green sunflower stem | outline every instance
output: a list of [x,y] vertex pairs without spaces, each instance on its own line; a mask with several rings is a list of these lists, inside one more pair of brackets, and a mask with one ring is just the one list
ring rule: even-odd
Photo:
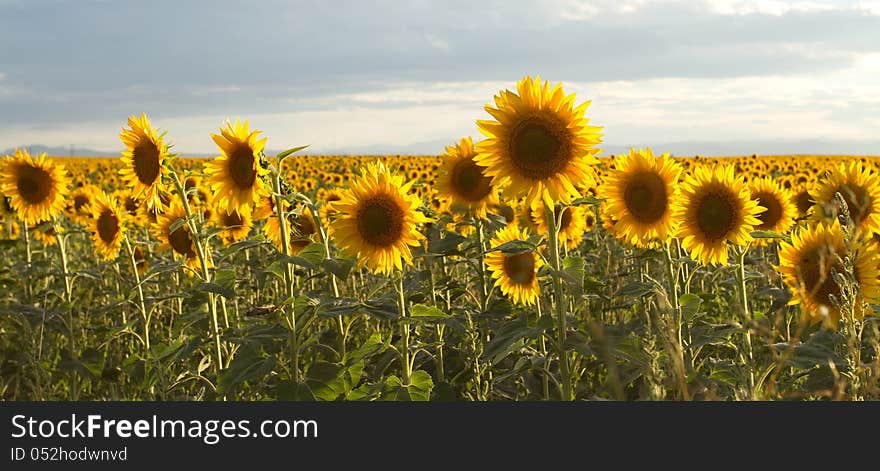
[[26,255],[26,262],[25,285],[25,294],[28,303],[32,302],[32,296],[30,278],[30,271],[32,263],[32,251],[28,226],[26,222],[21,222],[21,232],[25,241]]
[[407,320],[407,308],[404,287],[404,271],[400,271],[399,277],[397,285],[398,297],[398,302],[401,320],[402,338],[402,362],[403,384],[407,386],[411,384],[412,368],[412,362],[410,348],[410,326]]
[[682,335],[684,321],[680,304],[678,270],[675,265],[672,255],[672,245],[676,242],[672,241],[665,244],[665,253],[667,265],[667,271],[673,310],[673,325],[675,330],[676,352],[678,364],[676,370],[678,370],[680,392],[684,400],[690,400],[690,395],[687,386],[687,380],[685,371],[684,346]]
[[[283,271],[288,300],[289,312],[288,323],[290,331],[290,340],[292,381],[299,383],[299,342],[294,304],[295,294],[295,280],[292,271],[291,264],[286,262]],[[284,210],[284,197],[281,171],[283,158],[277,162],[278,168],[274,176],[274,185],[276,212],[279,222],[282,251],[285,257],[291,257],[287,215]]]
[[561,386],[561,400],[570,401],[574,399],[571,378],[569,359],[566,347],[567,337],[566,300],[561,275],[562,267],[559,243],[559,225],[556,219],[554,207],[545,203],[545,217],[549,225],[549,247],[553,269],[552,279],[557,323],[557,347],[560,364]]
[[[188,228],[193,239],[193,244],[196,249],[196,253],[200,263],[202,279],[206,283],[211,282],[211,273],[208,264],[208,254],[207,249],[204,245],[198,227],[193,218],[193,213],[188,200],[185,188],[177,173],[172,171],[171,174],[177,191],[180,198],[186,215]],[[211,317],[212,331],[215,347],[216,363],[215,370],[218,374],[223,367],[223,358],[221,338],[215,294],[210,292],[208,294],[208,301],[209,313]]]
[[748,397],[752,400],[756,399],[754,368],[754,361],[751,337],[751,326],[752,318],[748,302],[748,297],[745,276],[745,259],[748,248],[736,246],[735,249],[738,264],[737,271],[737,280],[739,287],[740,300],[742,319],[744,323],[744,347],[748,373],[747,378]]
[[[310,206],[309,208],[312,213],[313,218],[317,226],[317,231],[324,249],[325,255],[325,259],[329,260],[332,258],[330,244],[330,239],[327,228],[324,224],[320,216],[319,212],[315,210]],[[336,317],[336,326],[339,331],[340,341],[340,358],[346,354],[346,343],[347,331],[342,314]],[[335,274],[330,274],[331,287],[335,298],[340,298],[340,292],[337,280]]]
[[135,280],[138,296],[139,306],[144,323],[144,342],[145,348],[148,352],[150,349],[150,336],[149,331],[150,321],[150,317],[146,309],[145,304],[143,290],[139,273],[137,269],[137,262],[128,235],[124,234],[124,240],[128,255],[129,260]]
[[[56,234],[62,266],[62,275],[64,279],[65,300],[68,305],[67,313],[68,341],[68,347],[71,358],[77,358],[74,335],[75,334],[73,309],[72,288],[72,282],[68,268],[67,240],[68,234],[62,233],[57,223],[54,223],[54,230]],[[71,372],[72,400],[79,400],[80,392],[79,378],[76,372]]]

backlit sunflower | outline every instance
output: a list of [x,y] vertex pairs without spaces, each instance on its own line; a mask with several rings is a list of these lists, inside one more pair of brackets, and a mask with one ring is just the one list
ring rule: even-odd
[[[582,207],[574,206],[569,206],[564,209],[561,216],[561,221],[558,227],[559,231],[559,243],[567,246],[569,249],[574,248],[580,243],[586,230],[586,212]],[[549,234],[549,225],[546,216],[546,210],[542,207],[531,208],[531,219],[534,224],[537,234]],[[556,205],[554,209],[554,217],[560,222],[560,206]]]
[[866,234],[872,234],[880,231],[880,178],[874,173],[864,168],[859,161],[853,161],[846,164],[840,164],[831,171],[827,178],[820,181],[813,193],[816,202],[813,208],[813,217],[817,220],[826,220],[835,218],[841,213],[835,196],[839,192],[846,204],[851,219],[856,228]]
[[[820,223],[814,226],[804,227],[794,233],[790,244],[783,242],[779,251],[780,264],[777,268],[794,295],[790,304],[802,304],[805,313],[813,323],[823,321],[827,326],[836,328],[840,317],[839,310],[832,301],[832,295],[839,301],[841,293],[840,287],[832,275],[832,270],[843,274],[842,258],[848,255],[843,232],[838,222],[834,220],[828,223]],[[854,262],[854,276],[859,285],[861,300],[871,303],[876,303],[880,297],[880,271],[877,264],[880,253],[875,243],[869,239],[857,244],[849,255]],[[860,307],[855,311],[859,317],[863,314]]]
[[241,241],[247,238],[252,227],[252,220],[249,212],[244,212],[240,213],[234,210],[228,214],[225,210],[215,209],[209,212],[209,217],[214,226],[223,230],[218,235],[225,246]]
[[552,207],[555,202],[567,203],[579,195],[577,186],[592,179],[594,157],[600,150],[594,146],[601,142],[600,127],[588,126],[584,114],[590,102],[574,107],[575,94],[565,95],[560,83],[551,88],[549,82],[541,83],[540,78],[525,77],[517,83],[517,93],[506,89],[495,96],[495,107],[487,105],[484,109],[496,119],[476,121],[480,131],[487,139],[477,144],[477,156],[473,159],[480,165],[486,167],[485,175],[492,177],[492,186],[505,188],[505,195],[513,199],[521,195],[527,195],[527,200],[533,205],[539,200]]
[[188,224],[181,224],[172,233],[171,228],[178,221],[186,218],[186,213],[183,207],[179,202],[175,201],[165,212],[157,214],[157,222],[152,225],[153,236],[160,242],[162,248],[171,249],[175,257],[183,257],[185,265],[189,267],[193,270],[185,270],[187,274],[194,275],[194,270],[200,269],[200,264],[194,241]]
[[340,200],[341,196],[339,190],[332,188],[331,189],[327,189],[319,193],[318,198],[324,203],[319,210],[319,214],[322,220],[322,221],[329,222],[335,217],[336,211],[333,207],[333,203]]
[[10,197],[10,204],[20,219],[28,224],[36,224],[42,221],[51,220],[63,211],[69,186],[69,179],[63,166],[55,163],[44,154],[36,158],[31,157],[25,149],[16,149],[15,155],[0,160],[0,192]]
[[449,198],[450,206],[453,211],[473,214],[475,217],[482,218],[486,216],[487,205],[497,204],[498,200],[495,189],[492,184],[492,178],[485,174],[486,169],[475,162],[476,152],[470,136],[462,139],[455,145],[446,147],[445,153],[441,155],[443,163],[437,183],[437,191],[443,196]]
[[[788,232],[794,224],[794,220],[797,215],[797,209],[793,202],[793,195],[788,191],[784,189],[775,181],[767,177],[752,180],[749,185],[752,199],[757,201],[760,206],[767,209],[757,216],[761,223],[753,229],[763,231],[769,231],[783,234]],[[765,244],[769,239],[758,239],[758,244]]]
[[396,268],[402,270],[402,261],[412,265],[411,246],[418,246],[424,237],[418,230],[418,224],[429,221],[419,210],[422,201],[409,193],[413,182],[405,182],[403,177],[389,172],[381,162],[366,165],[359,177],[352,180],[348,188],[342,191],[342,199],[333,205],[339,212],[336,219],[329,226],[332,237],[344,251],[357,257],[359,266],[366,266],[375,272],[389,274]]
[[752,199],[743,179],[734,176],[733,166],[717,165],[714,169],[709,166],[700,166],[681,183],[679,196],[673,207],[673,217],[678,225],[676,234],[684,248],[697,260],[705,264],[726,264],[728,255],[728,243],[743,246],[752,241],[751,231],[761,223],[757,216],[765,209]]
[[[285,211],[287,215],[288,240],[291,255],[296,255],[304,248],[314,241],[314,239],[318,232],[317,226],[310,210],[306,206],[301,206],[298,210],[292,211],[288,210],[288,205],[285,201]],[[279,218],[274,213],[267,220],[263,228],[264,233],[267,239],[273,242],[279,251],[283,252]]]
[[[490,271],[497,287],[516,304],[527,305],[534,305],[540,294],[540,287],[538,277],[538,271],[543,264],[541,258],[535,252],[528,252],[516,254],[507,254],[497,250],[489,253],[485,256],[485,263]],[[529,238],[526,231],[519,229],[516,225],[512,224],[499,230],[490,242],[493,248],[514,240],[525,240]]]
[[99,190],[93,197],[92,206],[92,217],[90,221],[90,228],[96,252],[106,260],[111,260],[115,259],[120,249],[124,235],[124,214],[116,199]]
[[250,211],[255,200],[270,193],[261,177],[268,172],[260,165],[260,154],[266,145],[266,138],[259,139],[259,130],[249,131],[249,122],[235,123],[227,122],[226,127],[221,129],[221,134],[211,134],[212,138],[222,152],[220,156],[206,163],[205,169],[210,187],[213,192],[217,207],[229,212],[236,211],[240,213]]
[[63,226],[59,224],[54,224],[48,221],[39,221],[27,229],[34,239],[45,245],[55,245],[58,241],[58,235],[64,232]]
[[93,185],[84,185],[73,190],[68,198],[69,202],[66,212],[70,220],[78,224],[85,226],[89,225],[91,221],[93,205],[96,195],[102,191],[97,187]]
[[165,162],[168,157],[168,148],[163,141],[163,135],[158,134],[144,113],[140,118],[133,116],[128,118],[129,129],[123,129],[119,136],[128,149],[122,152],[122,167],[119,172],[120,176],[130,189],[134,198],[144,202],[151,208],[160,205],[159,194],[163,187],[162,178]]
[[615,215],[616,220],[615,233],[625,242],[638,247],[646,247],[657,242],[665,242],[674,230],[672,211],[675,189],[681,169],[668,153],[656,158],[650,149],[640,150],[631,149],[628,155],[618,157],[615,162],[615,169],[608,174],[599,192],[606,200],[609,212]]

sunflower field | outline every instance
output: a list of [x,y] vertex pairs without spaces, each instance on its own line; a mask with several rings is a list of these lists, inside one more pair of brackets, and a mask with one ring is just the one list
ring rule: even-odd
[[526,76],[511,90],[500,90],[477,125],[483,138],[453,140],[440,156],[304,156],[304,146],[267,156],[265,138],[246,121],[229,122],[213,135],[217,158],[188,158],[170,153],[172,130],[160,133],[145,115],[130,117],[120,133],[121,158],[53,158],[21,150],[0,159],[0,393],[5,400],[810,400],[880,400],[880,244],[880,159],[868,156],[806,156],[676,157],[636,148],[623,155],[601,155],[602,129],[587,122],[587,106],[559,86]]

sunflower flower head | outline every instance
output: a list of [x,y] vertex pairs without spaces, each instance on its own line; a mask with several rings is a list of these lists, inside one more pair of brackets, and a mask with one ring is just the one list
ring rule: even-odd
[[164,134],[158,134],[145,114],[139,117],[133,116],[128,118],[129,128],[122,130],[120,137],[127,148],[122,154],[122,167],[119,172],[119,176],[126,182],[130,189],[134,198],[145,202],[151,209],[161,205],[159,195],[163,188],[162,178],[167,161],[169,157],[168,148],[163,142]]
[[[485,260],[487,266],[490,271],[497,287],[516,304],[525,305],[532,305],[536,303],[540,294],[540,286],[538,276],[538,271],[543,264],[541,258],[534,252],[513,253],[508,254],[498,250],[487,253]],[[491,247],[497,247],[515,240],[528,240],[528,233],[513,223],[499,230],[491,241]]]
[[403,176],[389,172],[381,161],[366,165],[360,176],[349,183],[349,187],[341,191],[341,199],[333,205],[338,212],[336,219],[329,224],[330,234],[342,250],[356,257],[360,266],[366,266],[377,273],[389,274],[402,268],[402,262],[412,265],[412,253],[410,247],[419,246],[424,236],[419,232],[418,225],[430,221],[419,209],[422,201],[410,192],[413,182],[406,182]]
[[751,235],[752,230],[761,223],[757,216],[766,209],[753,200],[744,181],[734,175],[734,167],[727,165],[700,166],[680,184],[680,193],[673,209],[673,217],[678,224],[676,235],[681,241],[682,247],[691,253],[692,257],[705,264],[722,265],[727,264],[728,252],[728,244],[744,246],[750,243],[753,239]]
[[221,151],[221,155],[206,164],[205,169],[217,207],[228,212],[237,211],[241,213],[251,210],[253,203],[261,197],[269,194],[267,187],[262,178],[268,171],[260,164],[260,156],[265,147],[266,138],[259,138],[260,130],[249,130],[249,123],[237,121],[234,125],[229,121],[219,134],[210,135]]
[[66,203],[65,199],[70,185],[67,173],[63,166],[55,163],[44,154],[36,158],[31,157],[26,149],[17,149],[14,155],[0,160],[0,192],[10,197],[9,204],[21,220],[28,224],[36,224],[42,221],[49,221],[62,212]]
[[450,206],[453,211],[470,213],[479,218],[485,218],[487,207],[498,203],[497,192],[492,183],[493,179],[485,174],[485,167],[478,165],[474,159],[477,154],[471,138],[467,137],[461,139],[456,145],[446,147],[445,153],[441,156],[443,163],[437,185],[439,194],[449,199]]
[[477,144],[477,155],[473,158],[477,164],[486,168],[485,175],[492,178],[492,185],[505,188],[504,195],[512,199],[524,195],[533,207],[542,201],[550,208],[556,203],[568,203],[579,195],[578,187],[591,180],[596,159],[592,157],[600,151],[595,145],[601,142],[600,128],[588,125],[584,114],[590,102],[575,106],[575,94],[565,95],[560,83],[552,87],[548,81],[542,84],[539,77],[526,77],[518,82],[516,91],[504,90],[495,96],[495,106],[488,105],[484,108],[494,119],[477,121],[478,129],[488,138]]

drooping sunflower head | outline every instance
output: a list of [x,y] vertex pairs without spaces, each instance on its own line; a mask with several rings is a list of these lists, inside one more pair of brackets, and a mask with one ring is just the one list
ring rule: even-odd
[[260,163],[260,155],[263,151],[266,143],[266,138],[259,138],[260,130],[249,131],[249,122],[231,124],[229,121],[219,134],[210,135],[221,151],[221,155],[206,163],[205,170],[218,207],[230,212],[234,210],[240,212],[250,211],[252,204],[261,196],[268,195],[268,190],[262,178],[267,172]]
[[443,196],[449,198],[451,209],[457,212],[468,212],[479,218],[485,217],[487,206],[498,203],[497,192],[492,183],[493,179],[485,174],[486,168],[475,163],[476,150],[470,136],[462,139],[455,145],[446,147],[445,153],[441,156],[443,163],[437,183],[437,190]]
[[609,172],[599,192],[606,200],[608,211],[615,215],[616,220],[615,233],[626,243],[639,247],[646,247],[659,242],[665,242],[673,233],[675,219],[671,216],[676,186],[681,169],[668,153],[656,158],[650,149],[640,150],[631,149],[628,155],[617,157],[614,163],[614,169]]
[[[553,216],[558,227],[559,233],[559,243],[565,245],[570,248],[575,248],[581,241],[586,230],[586,211],[581,206],[568,206],[563,208],[559,205],[555,205]],[[537,234],[549,234],[549,224],[547,218],[547,213],[544,207],[530,208],[530,216]]]
[[742,246],[752,242],[751,232],[760,222],[757,216],[764,210],[751,196],[743,180],[734,175],[733,167],[726,165],[718,165],[713,168],[706,166],[698,167],[693,174],[685,179],[680,186],[680,192],[673,209],[673,217],[678,225],[676,234],[684,248],[697,260],[705,264],[727,264],[728,243]]
[[175,258],[182,258],[186,266],[192,269],[185,272],[192,276],[195,270],[199,268],[199,261],[193,237],[188,224],[176,224],[177,222],[186,218],[186,211],[180,203],[176,201],[164,212],[156,215],[157,221],[152,227],[153,236],[160,242],[162,248],[169,249],[173,252]]
[[[313,242],[318,233],[318,228],[310,209],[303,204],[291,211],[289,203],[284,201],[284,211],[287,217],[286,223],[287,229],[287,238],[290,255],[296,255],[304,248]],[[277,216],[277,212],[273,212],[263,227],[263,231],[267,239],[274,243],[278,250],[283,252],[283,242],[279,218]]]
[[[761,222],[753,229],[763,231],[769,231],[783,234],[788,232],[794,224],[794,220],[797,215],[797,209],[793,202],[793,197],[792,193],[784,189],[775,181],[766,177],[752,180],[749,185],[751,196],[765,211],[756,216]],[[757,244],[765,244],[768,239],[758,239]]]
[[209,212],[210,220],[215,227],[222,230],[218,235],[225,246],[241,241],[247,238],[253,225],[250,213],[246,212],[240,213],[234,210],[228,213],[224,210],[215,208]]
[[163,187],[162,178],[166,161],[169,157],[168,148],[163,141],[164,134],[158,134],[145,114],[140,117],[132,116],[128,118],[129,128],[122,130],[120,137],[127,148],[122,154],[122,167],[119,172],[120,176],[132,191],[132,197],[144,202],[151,208],[159,205],[159,193]]
[[492,185],[505,188],[505,195],[514,198],[525,194],[532,205],[542,200],[550,207],[557,202],[568,203],[579,194],[577,187],[592,179],[594,156],[600,149],[593,147],[601,142],[600,128],[588,125],[584,115],[589,102],[574,107],[575,94],[565,95],[560,83],[551,88],[549,82],[541,83],[540,78],[526,77],[518,82],[516,92],[505,90],[495,96],[495,107],[488,105],[484,108],[495,119],[477,121],[478,129],[488,138],[477,144],[477,154],[474,159],[480,165],[486,167],[484,174],[492,178]]
[[[490,271],[497,287],[516,304],[527,305],[535,304],[540,294],[540,286],[538,276],[538,271],[543,264],[541,258],[535,252],[529,252],[509,254],[497,250],[487,254],[485,258],[486,265]],[[525,240],[529,238],[527,232],[512,224],[499,230],[490,242],[493,248],[514,240]]]
[[111,260],[115,259],[120,249],[124,236],[125,216],[116,199],[99,190],[93,197],[90,227],[96,252],[106,260]]
[[389,172],[381,162],[366,165],[359,177],[351,181],[348,188],[342,191],[342,199],[333,205],[339,212],[336,219],[329,226],[332,237],[343,250],[357,257],[360,266],[367,266],[375,272],[389,274],[395,269],[402,269],[402,262],[412,264],[411,246],[418,246],[424,237],[419,231],[418,225],[430,221],[419,210],[422,200],[409,193],[413,182],[405,182],[403,176]]
[[[880,177],[875,173],[865,168],[858,160],[840,164],[831,171],[827,178],[817,185],[815,192],[815,204],[813,208],[813,216],[817,221],[828,220],[840,217],[845,211],[858,231],[868,234],[880,232]],[[846,208],[840,206],[835,194],[840,194],[844,200]]]
[[17,149],[14,156],[4,158],[0,163],[0,192],[10,197],[10,204],[20,219],[28,224],[36,224],[42,221],[49,221],[62,212],[65,205],[65,200],[69,187],[69,179],[63,166],[55,163],[44,154],[36,158],[31,157],[25,149]]
[[77,188],[72,191],[68,200],[68,205],[66,209],[66,213],[71,221],[86,226],[90,223],[92,216],[93,205],[98,194],[102,191],[97,186],[88,184]]
[[[872,239],[863,239],[856,243],[848,252],[843,231],[838,222],[834,221],[801,228],[792,237],[791,243],[782,242],[779,254],[780,263],[777,269],[794,295],[790,304],[801,304],[804,312],[813,323],[822,322],[835,329],[840,318],[839,306],[835,304],[841,300],[841,289],[832,272],[844,273],[842,258],[849,256],[853,261],[853,275],[859,286],[860,301],[876,303],[880,295],[880,271],[877,264],[880,252]],[[857,306],[856,315],[861,316],[863,311]]]
[[55,245],[58,241],[58,235],[64,232],[64,227],[60,224],[56,224],[50,221],[39,221],[28,228],[29,233],[38,241],[45,245]]

